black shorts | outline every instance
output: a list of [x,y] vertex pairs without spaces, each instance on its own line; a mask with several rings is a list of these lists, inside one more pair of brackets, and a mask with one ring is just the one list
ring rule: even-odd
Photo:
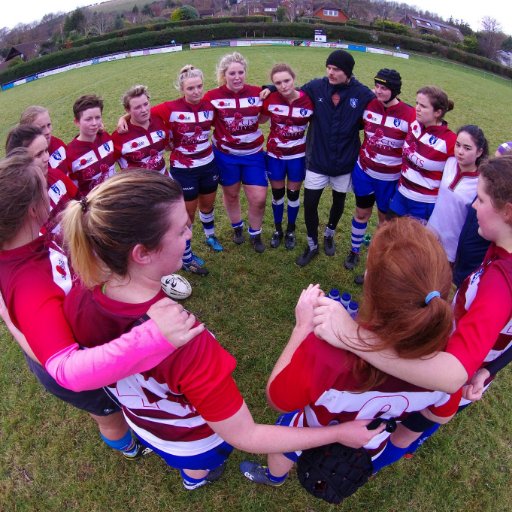
[[172,178],[179,182],[182,187],[185,201],[190,201],[194,200],[200,195],[206,195],[217,191],[219,180],[219,172],[215,160],[205,165],[194,168],[188,168],[184,169],[175,167],[171,168],[171,174]]
[[33,373],[44,388],[51,394],[77,408],[98,416],[107,416],[116,412],[121,411],[119,407],[107,394],[103,389],[89,390],[88,391],[74,392],[59,385],[42,366],[25,355],[29,369]]

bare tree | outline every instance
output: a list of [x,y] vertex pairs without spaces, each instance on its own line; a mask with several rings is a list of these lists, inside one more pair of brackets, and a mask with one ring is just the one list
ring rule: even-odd
[[483,31],[478,33],[477,35],[480,52],[489,59],[496,60],[497,56],[497,52],[501,47],[507,36],[501,31],[501,26],[496,19],[487,16],[482,19],[482,25]]

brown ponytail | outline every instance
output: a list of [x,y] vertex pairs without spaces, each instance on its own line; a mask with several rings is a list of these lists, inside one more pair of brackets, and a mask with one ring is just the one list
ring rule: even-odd
[[127,274],[130,250],[137,244],[142,244],[149,250],[157,249],[170,224],[167,212],[169,207],[183,198],[180,185],[175,181],[154,171],[139,169],[131,169],[110,178],[96,187],[83,200],[70,202],[66,208],[62,221],[65,243],[73,267],[85,285],[91,287],[103,283],[111,273],[123,276]]

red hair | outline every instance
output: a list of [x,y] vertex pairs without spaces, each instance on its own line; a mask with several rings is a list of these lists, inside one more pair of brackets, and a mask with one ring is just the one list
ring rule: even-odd
[[[452,310],[448,300],[451,287],[452,273],[444,250],[434,234],[418,221],[407,216],[384,223],[377,231],[371,243],[371,247],[368,255],[362,303],[358,317],[358,322],[377,336],[378,342],[368,346],[369,351],[378,351],[389,348],[394,349],[400,358],[416,358],[426,356],[444,348],[452,326]],[[365,388],[368,389],[384,378],[385,374],[361,361],[357,369],[366,372]],[[426,303],[425,298],[431,291],[438,291],[441,295]]]

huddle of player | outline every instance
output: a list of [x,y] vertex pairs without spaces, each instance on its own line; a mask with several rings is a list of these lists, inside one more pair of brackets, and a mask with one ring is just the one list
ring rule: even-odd
[[[133,86],[122,98],[126,112],[111,137],[103,128],[101,99],[93,95],[81,96],[72,107],[79,133],[67,146],[53,136],[47,109],[29,106],[7,140],[7,157],[0,162],[0,269],[0,287],[6,306],[2,315],[25,352],[30,369],[49,392],[94,416],[105,443],[132,459],[149,447],[182,473],[184,488],[192,490],[219,479],[232,448],[271,454],[268,467],[244,461],[241,471],[254,482],[277,486],[284,482],[299,450],[337,441],[353,447],[364,446],[372,457],[374,471],[394,462],[457,412],[464,383],[466,399],[479,398],[484,380],[507,362],[512,311],[512,157],[487,160],[487,143],[480,128],[469,124],[452,134],[442,117],[454,106],[443,91],[431,86],[418,90],[415,110],[399,100],[401,77],[395,70],[381,69],[375,77],[375,94],[354,78],[352,55],[338,49],[327,57],[327,77],[310,81],[300,90],[295,89],[293,69],[284,64],[274,66],[270,75],[276,89],[262,101],[260,88],[245,84],[247,63],[238,52],[224,56],[218,67],[219,87],[203,95],[203,74],[191,65],[179,71],[177,86],[184,97],[152,107],[146,87]],[[352,248],[344,266],[354,268],[373,205],[377,201],[380,224],[369,250],[360,316],[355,324],[314,285],[303,292],[296,308],[296,325],[270,377],[267,390],[270,403],[285,413],[276,426],[256,425],[232,377],[236,361],[188,311],[162,297],[160,277],[182,268],[205,275],[204,262],[192,252],[190,227],[198,207],[207,243],[215,252],[223,249],[214,231],[214,204],[219,180],[236,245],[245,242],[240,201],[242,187],[248,200],[249,237],[257,254],[266,250],[260,234],[269,176],[275,227],[270,246],[293,249],[301,183],[305,180],[304,202],[309,244],[296,263],[306,266],[318,253],[318,203],[324,187],[332,185],[333,203],[324,237],[325,253],[335,255],[334,234],[352,178],[357,206],[352,223]],[[456,330],[451,334],[453,315],[448,299],[452,277],[449,261],[454,261],[468,206],[474,197],[480,235],[492,244],[481,267],[462,285],[455,299]],[[377,418],[398,420],[399,428],[391,435],[383,425],[368,431],[367,424]],[[259,123],[271,118],[266,156]],[[119,403],[114,403],[99,387],[115,382],[109,388]],[[282,231],[285,195],[288,200],[288,226]],[[163,153],[171,144],[170,179]],[[492,371],[481,369],[483,361],[500,361]],[[360,149],[358,130],[362,119],[365,138]],[[146,313],[153,319],[138,326]],[[115,173],[116,160],[123,171]]]

